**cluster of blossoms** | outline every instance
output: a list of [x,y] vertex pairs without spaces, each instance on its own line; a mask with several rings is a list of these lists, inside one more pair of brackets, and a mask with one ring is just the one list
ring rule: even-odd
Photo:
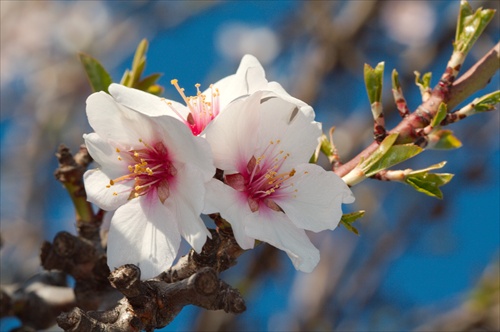
[[[154,277],[172,265],[183,237],[199,253],[210,234],[201,218],[201,214],[218,213],[231,224],[237,242],[243,250],[253,248],[256,240],[266,242],[286,252],[297,269],[307,272],[312,271],[319,261],[319,252],[310,241],[304,230],[316,232],[337,227],[342,215],[341,204],[354,202],[354,198],[349,188],[337,175],[318,166],[308,163],[321,135],[321,125],[314,121],[314,111],[310,106],[288,94],[277,82],[267,82],[262,65],[253,57],[246,54],[235,74],[222,79],[203,92],[198,89],[197,96],[187,97],[176,81],[172,80],[186,105],[113,83],[109,88],[110,94],[100,92],[92,94],[87,101],[87,116],[94,133],[84,135],[86,146],[99,167],[86,172],[84,179],[89,201],[107,211],[113,211],[109,227],[107,253],[109,267],[113,269],[127,263],[139,265],[143,279]],[[223,181],[213,178],[217,168],[223,172]]]

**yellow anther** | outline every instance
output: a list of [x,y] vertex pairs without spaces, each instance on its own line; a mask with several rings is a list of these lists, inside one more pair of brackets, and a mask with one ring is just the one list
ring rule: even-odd
[[121,161],[123,159],[119,156],[118,155],[118,160]]
[[112,180],[110,180],[109,184],[112,185],[114,185],[114,181]]
[[118,148],[116,148],[116,152],[119,153],[120,151],[120,149]]
[[[295,168],[294,170],[293,168],[292,170],[289,174],[290,177],[294,176],[294,175],[296,172]],[[307,172],[306,173],[307,175]]]
[[106,188],[110,188],[112,186],[110,185],[106,185]]
[[178,80],[176,79],[172,79],[171,82],[172,85],[176,85],[178,82]]
[[113,196],[117,196],[119,194],[117,192],[113,192]]

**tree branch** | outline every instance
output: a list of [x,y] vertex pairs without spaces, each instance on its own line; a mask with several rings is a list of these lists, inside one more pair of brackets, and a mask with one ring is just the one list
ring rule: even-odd
[[[485,86],[500,67],[500,44],[497,44],[481,59],[470,69],[451,85],[449,89],[444,89],[439,83],[433,90],[430,97],[418,107],[416,111],[404,119],[392,130],[388,133],[399,133],[398,139],[397,143],[407,143],[412,142],[418,145],[420,136],[417,130],[426,127],[430,122],[436,113],[441,102],[448,103],[449,109],[463,101],[467,97],[479,89]],[[374,142],[348,162],[337,168],[334,172],[341,177],[345,176],[358,165],[360,161],[369,157],[378,147],[378,143]]]

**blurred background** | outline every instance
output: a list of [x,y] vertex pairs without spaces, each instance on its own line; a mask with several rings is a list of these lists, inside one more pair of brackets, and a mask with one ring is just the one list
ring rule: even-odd
[[[131,63],[135,48],[143,37],[150,41],[145,75],[161,71],[166,98],[181,100],[169,81],[176,77],[189,95],[196,92],[194,84],[201,83],[203,88],[236,70],[243,54],[251,53],[260,60],[270,81],[279,81],[291,94],[313,106],[325,132],[336,125],[334,138],[343,161],[348,161],[372,141],[372,119],[363,81],[363,64],[386,63],[384,106],[389,129],[400,121],[390,92],[390,72],[396,67],[411,111],[422,101],[412,72],[434,72],[432,86],[436,84],[451,54],[459,1],[419,1],[108,1],[0,1],[1,43],[0,55],[1,103],[0,137],[1,141],[1,284],[18,284],[40,270],[39,249],[43,240],[51,240],[61,229],[75,233],[73,209],[68,195],[52,175],[58,163],[53,155],[61,142],[76,152],[84,134],[91,131],[85,116],[85,100],[91,91],[76,53],[84,52],[100,59],[117,83]],[[309,234],[321,252],[321,262],[311,275],[295,271],[286,255],[265,244],[241,257],[237,266],[222,274],[222,279],[243,291],[248,311],[238,316],[186,307],[164,331],[197,330],[259,330],[278,331],[319,330],[394,331],[419,329],[436,330],[500,330],[499,255],[500,242],[499,131],[499,111],[474,116],[451,126],[464,147],[448,151],[427,151],[400,167],[422,168],[447,159],[448,163],[443,171],[456,174],[451,183],[443,187],[444,201],[428,197],[400,184],[368,180],[353,188],[357,200],[345,211],[367,210],[366,216],[357,223],[359,237],[340,227],[332,232]],[[498,13],[467,59],[463,72],[500,40]],[[1,318],[0,332],[20,325],[15,318]],[[474,9],[480,6],[499,9],[498,1],[469,1]],[[500,89],[498,72],[484,92]]]

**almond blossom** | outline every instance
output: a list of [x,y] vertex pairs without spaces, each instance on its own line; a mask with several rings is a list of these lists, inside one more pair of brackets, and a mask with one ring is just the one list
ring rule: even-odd
[[320,124],[314,121],[314,113],[311,108],[304,112],[288,98],[269,92],[258,91],[247,98],[241,98],[228,105],[227,109],[212,122],[205,132],[206,137],[212,148],[215,166],[224,171],[224,182],[214,179],[208,183],[204,213],[220,212],[221,216],[231,224],[237,242],[244,249],[254,248],[255,240],[266,242],[286,252],[297,269],[307,272],[312,271],[319,261],[319,252],[306,235],[305,230],[316,232],[328,229],[334,229],[338,224],[342,215],[341,203],[353,203],[354,197],[349,188],[337,175],[318,166],[308,163],[321,135]]
[[[88,200],[106,211],[115,211],[109,228],[107,252],[109,267],[113,269],[127,263],[137,264],[141,269],[141,277],[145,279],[153,277],[170,266],[176,257],[182,237],[199,253],[209,233],[200,217],[204,202],[205,184],[213,175],[215,171],[209,145],[204,139],[192,135],[188,128],[175,118],[165,115],[152,118],[137,109],[126,107],[104,92],[99,92],[91,95],[87,100],[87,114],[89,122],[95,132],[84,135],[85,142],[92,157],[99,164],[99,168],[90,170],[85,173],[84,179]],[[134,95],[138,103],[147,102]]]
[[201,92],[199,83],[195,84],[197,92],[195,96],[186,96],[183,88],[181,88],[177,79],[171,80],[171,84],[175,87],[185,104],[152,95],[142,91],[116,84],[112,84],[109,88],[110,94],[121,104],[151,116],[161,116],[166,114],[177,118],[190,128],[194,135],[200,135],[211,121],[216,117],[233,101],[239,98],[247,96],[257,91],[263,90],[272,92],[304,109],[312,109],[306,104],[288,94],[278,82],[268,82],[265,76],[265,71],[257,59],[251,55],[245,55],[242,59],[238,69],[235,74],[226,77],[211,85],[205,91]]

